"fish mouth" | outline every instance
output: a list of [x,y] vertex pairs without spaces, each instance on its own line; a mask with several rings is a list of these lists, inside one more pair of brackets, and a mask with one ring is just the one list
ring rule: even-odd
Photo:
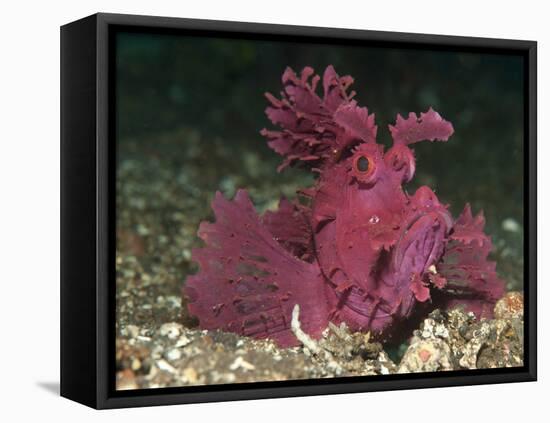
[[[417,262],[418,273],[423,274],[431,264],[438,260],[443,252],[444,239],[452,227],[453,222],[450,214],[443,206],[426,207],[409,217],[403,226],[402,232],[395,246],[394,256],[391,262],[392,273],[409,274],[402,266],[413,267],[403,261],[406,256],[423,258]],[[407,295],[405,290],[400,294],[403,298],[399,306],[392,305],[382,294],[379,298],[375,298],[359,286],[353,286],[344,292],[336,293],[345,307],[366,318],[371,322],[391,318],[395,315],[396,309],[403,308],[398,314],[408,314],[407,309],[412,307],[414,301],[407,301]],[[403,284],[401,278],[395,278],[381,276],[380,283],[388,287],[401,285],[409,291],[409,284]],[[419,237],[415,236],[411,231],[418,231]],[[419,253],[415,253],[414,249],[419,249]],[[420,241],[420,248],[419,248],[416,241]]]
[[417,257],[424,257],[422,268],[415,269],[417,273],[423,274],[429,266],[438,259],[442,252],[443,240],[449,232],[452,226],[452,218],[446,209],[440,210],[425,210],[414,215],[407,223],[406,228],[401,235],[396,245],[397,250],[392,262],[394,270],[400,270],[406,256],[411,254]]

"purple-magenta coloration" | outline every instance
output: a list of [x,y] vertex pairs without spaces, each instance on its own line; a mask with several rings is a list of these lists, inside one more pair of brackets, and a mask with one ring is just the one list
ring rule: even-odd
[[418,116],[412,113],[405,119],[398,115],[395,125],[389,127],[393,140],[393,146],[387,151],[376,142],[377,126],[366,108],[359,107],[348,90],[353,80],[350,76],[340,77],[330,65],[323,75],[321,98],[316,92],[320,78],[307,66],[299,77],[289,68],[284,73],[282,99],[266,94],[270,104],[265,113],[281,131],[262,130],[269,146],[284,158],[279,170],[301,161],[319,175],[315,186],[299,193],[310,201],[307,205],[281,200],[278,211],[258,216],[246,192],[240,189],[233,201],[226,200],[218,191],[212,205],[216,218],[215,223],[202,222],[198,233],[207,246],[193,251],[193,257],[200,265],[199,274],[188,277],[184,290],[190,314],[197,316],[203,329],[220,329],[258,338],[273,338],[283,347],[298,343],[290,329],[292,309],[300,304],[302,330],[317,339],[329,322],[344,322],[353,330],[389,335],[423,303],[432,302],[432,306],[446,308],[461,304],[479,316],[490,317],[494,303],[504,294],[504,285],[495,272],[495,263],[486,260],[493,244],[483,231],[484,219],[482,213],[473,218],[468,204],[456,221],[428,186],[423,186],[410,196],[401,187],[415,175],[415,158],[409,145],[422,141],[447,141],[453,132],[453,126],[432,109]]

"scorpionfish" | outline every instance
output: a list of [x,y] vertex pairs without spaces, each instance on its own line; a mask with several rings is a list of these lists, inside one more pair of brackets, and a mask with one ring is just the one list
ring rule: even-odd
[[399,115],[394,125],[388,125],[394,143],[386,150],[377,140],[377,128],[373,114],[358,105],[350,88],[354,78],[347,76],[340,77],[332,66],[327,66],[322,79],[308,66],[298,76],[290,67],[283,73],[281,99],[267,93],[267,116],[280,130],[261,130],[269,147],[284,158],[279,171],[290,165],[301,164],[317,175],[314,186],[299,191],[299,199],[292,202],[282,197],[278,210],[258,215],[246,191],[239,190],[232,201],[217,192],[212,204],[216,222],[202,222],[197,233],[206,245],[193,251],[192,258],[199,264],[200,272],[187,278],[183,291],[189,314],[198,318],[200,328],[222,330],[256,338],[270,338],[283,347],[299,344],[291,329],[292,310],[299,305],[301,329],[314,339],[319,338],[329,322],[336,324],[345,322],[352,331],[368,331],[381,337],[389,336],[417,311],[429,307],[446,309],[459,305],[481,317],[490,317],[494,304],[504,294],[504,283],[497,275],[494,262],[487,259],[493,245],[484,230],[485,220],[482,211],[474,217],[468,204],[456,220],[428,186],[421,186],[411,195],[402,187],[415,175],[415,158],[411,146],[422,141],[447,141],[454,131],[453,126],[432,109],[420,114],[410,113],[406,119]]

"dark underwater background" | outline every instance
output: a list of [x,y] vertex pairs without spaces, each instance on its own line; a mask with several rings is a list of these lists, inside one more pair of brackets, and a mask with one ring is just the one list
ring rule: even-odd
[[419,143],[414,146],[417,160],[416,177],[406,188],[410,192],[424,184],[432,188],[443,202],[449,203],[454,216],[469,202],[476,213],[483,208],[487,219],[486,229],[493,239],[497,271],[506,281],[508,290],[523,290],[524,110],[524,67],[522,56],[500,53],[391,48],[365,45],[345,45],[121,32],[116,36],[117,253],[117,327],[122,328],[129,324],[144,327],[181,320],[180,291],[187,275],[198,269],[191,258],[191,249],[202,244],[195,234],[201,221],[214,219],[209,204],[216,189],[231,198],[239,187],[248,190],[259,212],[276,207],[280,196],[294,197],[296,190],[313,184],[313,176],[304,169],[288,169],[279,174],[275,171],[282,158],[269,149],[259,130],[271,126],[264,113],[267,103],[263,93],[267,91],[279,96],[282,72],[289,66],[298,72],[305,66],[311,66],[321,75],[327,65],[333,64],[340,75],[353,75],[357,102],[376,114],[380,142],[391,145],[387,125],[394,123],[397,113],[424,112],[431,106],[454,125],[455,133],[447,143]]
[[[379,141],[389,145],[390,139],[387,125],[393,123],[397,113],[420,112],[432,107],[454,125],[455,133],[447,143],[418,143],[414,148],[417,158],[417,173],[409,189],[425,184],[435,190],[440,199],[450,204],[454,215],[459,214],[465,203],[470,202],[475,213],[482,208],[487,218],[487,228],[505,257],[513,256],[516,262],[509,266],[502,260],[498,269],[512,278],[512,288],[521,288],[523,271],[520,264],[523,253],[523,156],[524,134],[523,98],[523,57],[515,55],[360,46],[133,33],[119,33],[116,41],[117,103],[117,143],[119,164],[139,151],[146,156],[158,155],[176,175],[183,176],[191,161],[200,166],[203,181],[193,180],[199,190],[211,194],[218,188],[230,197],[238,187],[246,188],[256,195],[259,209],[282,193],[293,196],[293,185],[310,184],[311,178],[305,170],[293,170],[278,175],[275,169],[282,159],[268,148],[259,131],[270,124],[263,112],[267,104],[263,95],[266,90],[277,95],[281,89],[281,75],[287,65],[299,72],[304,66],[310,65],[321,75],[327,65],[332,64],[340,75],[349,74],[354,77],[358,103],[376,114]],[[260,193],[266,178],[273,182],[270,192]]]

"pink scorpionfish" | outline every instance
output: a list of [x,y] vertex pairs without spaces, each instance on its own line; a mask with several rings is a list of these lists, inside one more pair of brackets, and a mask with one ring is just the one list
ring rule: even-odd
[[478,316],[490,317],[494,303],[503,295],[504,285],[495,272],[495,263],[486,259],[493,245],[485,232],[482,212],[473,218],[468,204],[456,221],[429,187],[423,185],[411,196],[402,188],[415,174],[415,158],[410,146],[421,141],[447,141],[453,132],[453,126],[432,109],[418,116],[412,113],[405,119],[398,115],[396,123],[389,126],[394,145],[386,151],[376,141],[377,127],[366,107],[360,107],[348,90],[353,80],[350,76],[339,77],[331,65],[325,71],[322,82],[322,97],[317,94],[320,77],[308,66],[298,76],[289,68],[284,73],[282,99],[266,94],[271,105],[265,110],[272,123],[281,127],[280,131],[262,130],[269,147],[285,158],[279,169],[300,162],[319,174],[315,186],[299,192],[308,200],[294,203],[282,198],[277,211],[258,216],[246,190],[239,190],[232,202],[217,192],[212,204],[216,219],[215,223],[202,222],[198,234],[207,245],[193,251],[193,259],[201,265],[199,273],[188,277],[183,291],[190,314],[198,318],[202,329],[219,329],[257,338],[272,338],[282,347],[299,343],[291,330],[292,310],[299,304],[301,329],[313,338],[319,338],[329,322],[345,322],[352,331],[367,331],[385,337],[424,306],[448,308],[460,304]]

